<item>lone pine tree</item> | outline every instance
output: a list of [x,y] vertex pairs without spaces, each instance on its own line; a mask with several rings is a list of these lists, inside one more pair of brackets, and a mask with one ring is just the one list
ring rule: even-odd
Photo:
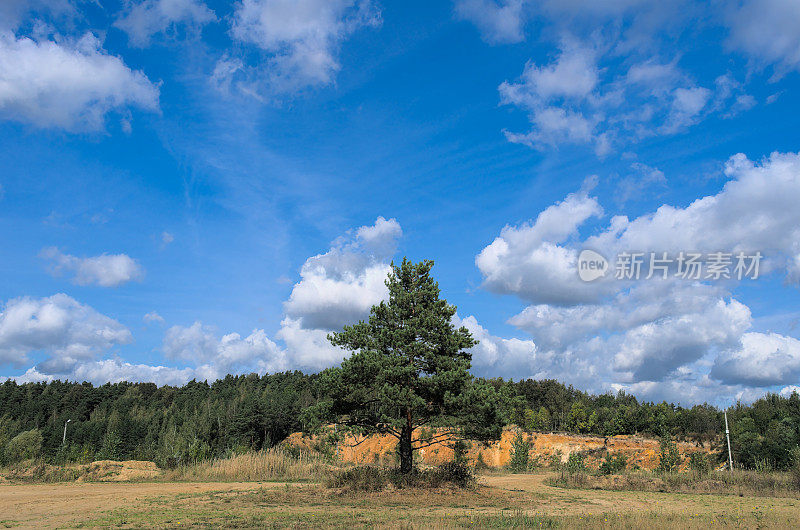
[[388,300],[372,307],[368,321],[361,321],[329,336],[331,343],[353,352],[338,368],[329,369],[322,374],[329,398],[316,406],[316,419],[344,425],[361,434],[382,433],[398,437],[401,472],[408,473],[413,469],[413,451],[430,445],[465,438],[486,440],[499,438],[503,425],[499,411],[499,396],[493,387],[470,375],[471,353],[467,350],[477,344],[466,327],[455,328],[451,320],[457,309],[440,298],[439,286],[430,275],[433,261],[413,263],[404,258],[400,266],[393,265],[386,282],[389,293]]

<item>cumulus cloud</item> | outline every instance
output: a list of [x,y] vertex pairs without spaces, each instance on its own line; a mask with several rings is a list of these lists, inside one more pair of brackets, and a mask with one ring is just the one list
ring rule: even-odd
[[749,56],[754,64],[761,66],[772,65],[779,76],[788,71],[800,69],[800,4],[789,0],[746,0],[742,2],[729,2],[726,20],[730,32],[727,43],[730,48],[743,52]]
[[525,6],[525,0],[502,0],[498,2],[494,0],[456,0],[455,5],[455,12],[458,18],[471,22],[476,26],[485,40],[491,43],[515,43],[524,40]]
[[0,314],[0,364],[22,365],[28,362],[31,354],[41,352],[47,357],[37,368],[46,373],[62,373],[70,369],[79,361],[92,359],[97,355],[108,351],[112,346],[132,342],[132,336],[125,326],[64,294],[57,294],[50,297],[37,299],[28,297],[15,298],[8,301]]
[[173,326],[166,331],[162,348],[168,358],[194,363],[196,371],[204,374],[204,379],[216,379],[230,373],[256,372],[263,373],[280,371],[287,368],[285,352],[269,339],[264,330],[256,329],[250,335],[243,337],[237,333],[228,333],[217,339],[213,329],[198,321],[187,327]]
[[800,340],[774,333],[767,334],[751,332],[742,335],[740,346],[717,357],[710,376],[730,384],[742,384],[756,386],[769,386],[780,384],[796,383],[800,378]]
[[583,192],[568,195],[564,200],[549,207],[539,214],[535,221],[516,227],[506,226],[495,240],[480,252],[475,261],[484,278],[484,287],[501,294],[516,294],[531,301],[540,301],[545,303],[562,304],[595,299],[598,295],[596,284],[578,283],[575,271],[577,256],[575,250],[558,245],[575,234],[579,226],[590,218],[602,216],[603,210],[597,200]]
[[504,132],[510,141],[541,149],[567,144],[591,145],[598,156],[604,156],[618,144],[631,143],[650,136],[676,134],[690,127],[714,111],[728,117],[753,105],[752,98],[743,93],[743,87],[727,73],[718,77],[712,89],[699,86],[673,62],[659,62],[650,57],[633,63],[621,74],[618,68],[602,68],[600,62],[605,57],[597,44],[591,44],[570,38],[561,42],[559,55],[549,64],[527,63],[519,79],[499,85],[501,104],[518,107],[528,114],[532,129],[527,132]]
[[491,335],[487,329],[480,325],[475,317],[471,315],[463,319],[454,314],[453,325],[457,327],[463,326],[469,330],[475,340],[480,342],[470,350],[472,357],[472,368],[475,373],[486,376],[493,377],[501,376],[518,380],[527,377],[534,377],[538,371],[536,352],[537,348],[533,341],[514,338],[504,338]]
[[373,225],[362,226],[335,240],[327,252],[308,258],[302,267],[300,273],[301,279],[294,286],[288,300],[284,304],[286,315],[277,336],[286,343],[290,356],[301,367],[317,369],[334,364],[342,359],[344,352],[330,345],[326,338],[329,331],[341,329],[345,325],[367,318],[371,307],[387,297],[388,293],[385,282],[390,269],[389,261],[396,252],[399,239],[402,235],[401,225],[395,220],[378,217]]
[[303,328],[333,330],[354,322],[367,316],[371,307],[387,297],[387,290],[384,282],[390,269],[388,261],[396,253],[398,239],[402,236],[402,229],[395,219],[387,220],[379,216],[374,225],[361,227],[347,236],[336,240],[328,252],[307,259],[300,271],[301,279],[293,288],[285,307],[288,317],[299,320]]
[[201,0],[145,0],[138,2],[129,2],[120,17],[114,25],[127,33],[132,46],[143,47],[147,46],[154,35],[177,30],[177,26],[182,25],[188,29],[197,31],[202,26],[217,19],[214,14]]
[[192,368],[178,368],[131,363],[116,359],[107,359],[76,364],[69,374],[61,374],[55,375],[42,372],[36,367],[31,368],[21,375],[12,378],[19,384],[31,382],[50,382],[58,379],[63,380],[67,378],[73,381],[87,381],[98,385],[123,381],[136,382],[153,382],[159,385],[182,385],[192,379],[205,380],[204,374]]
[[158,110],[159,89],[142,72],[131,70],[120,58],[108,54],[94,35],[88,33],[78,40],[60,39],[56,42],[51,40],[36,40],[26,37],[17,37],[9,31],[0,31],[0,117],[27,123],[43,128],[61,128],[71,131],[95,131],[103,129],[108,114],[112,112],[127,112],[132,106],[153,112]]
[[[370,0],[244,0],[236,5],[230,33],[236,40],[253,45],[266,55],[266,70],[248,71],[239,60],[229,57],[223,59],[224,67],[218,67],[215,71],[215,83],[219,86],[238,86],[248,92],[255,76],[268,85],[270,91],[280,93],[291,92],[307,87],[331,84],[339,68],[338,51],[342,43],[359,28],[380,25],[380,12]],[[232,78],[237,75],[241,78],[237,82]]]
[[114,255],[104,254],[92,257],[82,258],[60,252],[56,247],[50,247],[43,250],[40,256],[51,261],[51,273],[56,274],[67,272],[73,274],[73,282],[79,285],[96,285],[104,287],[116,287],[133,280],[138,280],[143,277],[144,271],[137,261],[124,254],[118,254]]
[[[713,390],[731,392],[794,382],[800,374],[800,341],[784,335],[755,333],[750,309],[729,293],[737,278],[721,282],[678,279],[670,268],[667,278],[644,279],[648,264],[645,260],[641,281],[617,280],[613,276],[614,259],[621,251],[667,252],[674,256],[681,251],[763,253],[762,274],[781,274],[790,282],[799,282],[800,211],[790,206],[800,200],[800,154],[774,154],[756,163],[739,154],[730,158],[724,171],[729,178],[719,193],[698,199],[684,207],[662,206],[654,212],[632,219],[615,215],[597,234],[581,239],[579,229],[588,220],[603,214],[599,203],[585,192],[573,194],[542,212],[535,221],[506,229],[475,258],[487,288],[495,292],[515,295],[531,304],[508,321],[531,335],[536,345],[536,363],[547,377],[560,377],[602,391],[612,385],[644,391],[666,381],[664,388],[681,388],[695,383],[709,396]],[[576,270],[577,252],[588,247],[611,259],[612,274],[593,283],[580,282]]]

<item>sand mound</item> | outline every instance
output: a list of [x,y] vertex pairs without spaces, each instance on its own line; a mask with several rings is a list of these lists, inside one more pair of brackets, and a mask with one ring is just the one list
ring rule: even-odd
[[104,460],[82,465],[82,473],[78,480],[103,481],[119,482],[136,480],[151,479],[159,476],[162,472],[154,462],[150,461],[135,461],[137,460],[123,461]]

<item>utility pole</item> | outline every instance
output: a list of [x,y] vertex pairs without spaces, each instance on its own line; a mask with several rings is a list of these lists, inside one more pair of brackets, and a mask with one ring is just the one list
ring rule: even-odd
[[64,430],[62,440],[62,446],[65,445],[66,435],[67,428],[67,424],[71,422],[71,419],[69,419],[65,422],[64,426]]
[[729,460],[729,469],[732,473],[733,470],[732,457],[730,441],[728,424],[727,415],[727,410],[724,411],[725,425],[725,431],[726,435],[728,452]]

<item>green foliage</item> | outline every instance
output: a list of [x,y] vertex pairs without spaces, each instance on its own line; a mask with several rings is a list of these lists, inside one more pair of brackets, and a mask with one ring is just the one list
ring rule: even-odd
[[543,406],[542,406],[536,411],[530,408],[525,409],[524,426],[527,431],[548,431],[551,427],[551,418],[549,410]]
[[549,462],[549,467],[555,470],[558,470],[562,468],[563,462],[562,463],[563,452],[559,449],[554,452],[554,453],[550,455]]
[[[329,336],[331,343],[354,352],[337,368],[326,370],[322,376],[329,398],[308,414],[318,413],[314,424],[332,421],[361,433],[387,433],[397,437],[401,472],[412,472],[414,449],[435,442],[435,437],[468,437],[474,439],[498,439],[503,425],[499,395],[493,387],[475,380],[469,372],[471,355],[467,350],[477,343],[466,328],[455,328],[451,321],[457,310],[440,297],[440,289],[430,274],[433,261],[424,261],[416,264],[404,259],[401,265],[393,267],[386,282],[390,298],[373,307],[368,321],[362,321]],[[415,429],[424,424],[437,433],[434,437],[414,438]]]
[[665,435],[660,438],[659,460],[658,471],[664,473],[670,473],[678,470],[678,467],[680,463],[680,455],[676,444],[669,435]]
[[410,473],[404,473],[399,469],[387,469],[375,466],[363,466],[351,468],[337,473],[328,479],[327,486],[353,492],[374,492],[383,490],[390,484],[397,488],[439,488],[445,486],[450,486],[467,489],[475,487],[476,481],[473,471],[468,465],[455,462],[449,462],[432,469],[414,470]]
[[509,469],[515,473],[520,473],[528,470],[530,446],[530,444],[522,432],[517,432],[517,433],[512,443],[511,454],[511,458],[509,464]]
[[7,443],[5,450],[7,461],[12,463],[30,459],[38,458],[41,454],[43,439],[41,432],[37,429],[32,429],[18,434]]
[[800,491],[800,447],[796,446],[790,451],[790,457],[792,464],[790,472],[792,483],[795,489]]
[[469,448],[468,444],[465,440],[459,439],[453,443],[453,463],[463,464],[467,464],[467,452]]
[[703,452],[694,452],[689,455],[689,466],[695,474],[702,477],[710,473],[712,468],[711,462],[709,456]]
[[612,453],[608,452],[605,456],[603,460],[600,464],[598,470],[599,473],[605,475],[617,474],[625,470],[627,465],[627,459],[624,454],[620,452],[616,453]]
[[585,463],[583,454],[579,452],[575,451],[569,454],[568,460],[566,466],[567,472],[571,475],[578,474],[582,474],[586,473],[587,469]]

